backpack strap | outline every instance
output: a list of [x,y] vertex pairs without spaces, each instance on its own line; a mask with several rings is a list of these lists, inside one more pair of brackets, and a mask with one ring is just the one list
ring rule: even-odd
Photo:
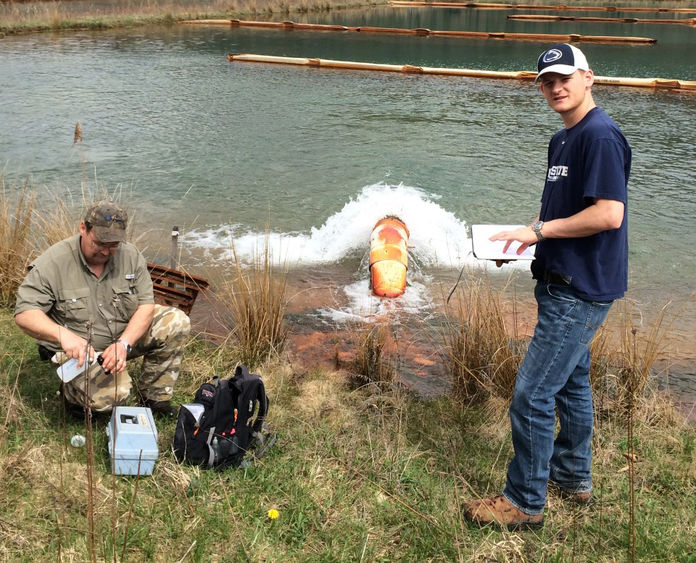
[[269,403],[267,395],[265,391],[265,386],[262,379],[259,376],[258,381],[257,390],[258,410],[252,430],[255,432],[260,432],[268,412]]
[[260,376],[249,373],[248,368],[243,365],[237,365],[234,375],[229,384],[233,385],[238,392],[237,398],[239,413],[246,407],[246,402],[250,400],[258,402],[258,410],[255,417],[252,432],[260,432],[267,413],[269,405],[264,383]]
[[214,464],[215,460],[215,453],[212,442],[214,438],[215,427],[214,426],[209,429],[208,436],[206,442],[208,446],[209,454],[207,465],[208,468],[212,468]]

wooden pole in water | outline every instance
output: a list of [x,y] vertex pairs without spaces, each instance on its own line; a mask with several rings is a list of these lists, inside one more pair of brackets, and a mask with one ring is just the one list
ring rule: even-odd
[[474,9],[493,10],[533,10],[556,11],[592,11],[615,12],[684,13],[696,13],[696,8],[659,8],[628,6],[585,6],[549,5],[520,4],[461,2],[433,2],[398,0],[390,0],[389,5],[396,7],[428,7]]
[[[531,80],[536,78],[536,72],[526,71],[491,71],[468,69],[426,67],[410,65],[398,65],[324,59],[275,56],[268,55],[228,53],[227,58],[229,62],[250,62],[306,66],[324,68],[390,72],[395,72],[409,74],[419,74],[472,77],[477,78]],[[595,76],[594,80],[596,84],[619,86],[627,86],[696,92],[696,81],[688,81],[672,79],[650,78],[609,77]]]
[[171,244],[170,269],[176,269],[178,258],[178,242],[179,230],[178,226],[173,226],[171,236]]
[[655,38],[640,37],[595,36],[574,34],[551,34],[488,32],[448,30],[432,30],[425,28],[418,28],[410,29],[367,26],[348,26],[317,24],[299,24],[291,21],[277,22],[254,21],[252,20],[221,19],[217,20],[188,20],[180,23],[187,24],[210,25],[228,25],[232,27],[239,27],[273,29],[290,31],[294,30],[328,32],[351,32],[424,36],[435,36],[476,39],[516,40],[527,41],[560,42],[626,43],[639,44],[653,44],[657,42]]

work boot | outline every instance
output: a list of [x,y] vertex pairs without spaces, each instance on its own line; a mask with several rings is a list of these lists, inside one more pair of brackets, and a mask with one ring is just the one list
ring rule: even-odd
[[178,414],[178,410],[173,406],[169,400],[161,401],[157,401],[148,399],[144,399],[142,403],[144,406],[150,408],[154,414],[162,415],[163,417],[172,418]]
[[512,531],[517,530],[539,528],[543,526],[544,514],[528,515],[514,506],[502,495],[491,497],[473,501],[469,503],[465,512],[465,517],[471,522],[482,527],[488,525],[493,525],[501,528],[505,528]]
[[593,496],[591,491],[584,491],[580,492],[567,490],[563,488],[558,484],[552,481],[549,481],[549,488],[563,499],[569,500],[580,505],[590,505],[593,501]]

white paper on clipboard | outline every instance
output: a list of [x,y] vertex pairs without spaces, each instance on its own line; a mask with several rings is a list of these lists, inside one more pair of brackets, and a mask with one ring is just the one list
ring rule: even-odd
[[472,238],[472,250],[475,257],[481,260],[532,260],[535,258],[534,253],[535,246],[528,247],[522,254],[517,254],[517,251],[522,244],[516,240],[512,242],[506,252],[502,252],[507,241],[490,241],[489,238],[493,235],[502,231],[508,231],[523,227],[525,225],[510,225],[480,224],[471,226]]

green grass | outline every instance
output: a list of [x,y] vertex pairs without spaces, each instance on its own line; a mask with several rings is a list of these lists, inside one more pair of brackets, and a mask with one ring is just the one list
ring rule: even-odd
[[[508,421],[490,420],[481,408],[460,409],[447,397],[423,401],[395,387],[367,387],[351,392],[348,373],[313,371],[298,373],[280,359],[258,370],[266,381],[271,402],[269,422],[280,437],[275,447],[254,467],[217,473],[177,463],[170,451],[174,422],[158,422],[160,455],[152,477],[111,476],[103,419],[94,422],[95,457],[93,466],[94,556],[97,560],[164,561],[394,561],[487,561],[624,561],[628,553],[628,491],[625,428],[616,420],[604,420],[595,438],[595,506],[582,509],[551,495],[543,530],[516,534],[468,527],[461,515],[463,502],[475,496],[500,492],[511,451]],[[58,380],[51,367],[38,361],[33,342],[15,327],[9,310],[0,310],[0,387],[4,399],[0,411],[0,507],[0,559],[17,561],[90,559],[86,449],[69,446],[71,435],[84,432],[83,424],[66,418],[56,394]],[[633,431],[636,439],[636,561],[693,561],[696,483],[695,430],[685,425],[650,426],[637,422]],[[231,369],[234,355],[195,338],[188,347],[176,401],[190,400],[194,388],[209,375]],[[276,521],[266,517],[272,507],[281,513]]]
[[[274,272],[267,253],[219,284],[234,337],[217,346],[199,336],[189,342],[174,402],[189,402],[198,386],[214,374],[230,374],[240,359],[253,360],[264,378],[271,401],[269,421],[280,441],[255,467],[218,473],[178,464],[170,451],[175,421],[158,422],[160,456],[153,476],[140,478],[111,475],[103,417],[93,423],[94,454],[68,445],[73,434],[91,435],[83,422],[67,417],[58,395],[58,379],[52,367],[38,360],[35,343],[15,326],[10,309],[0,308],[0,474],[0,560],[122,560],[189,561],[284,560],[307,561],[600,560],[683,561],[693,557],[696,482],[695,429],[686,425],[663,396],[644,394],[650,387],[650,367],[663,339],[664,309],[646,333],[633,329],[630,306],[618,309],[621,338],[617,349],[605,330],[595,354],[601,357],[601,369],[594,370],[593,385],[601,400],[594,443],[595,506],[580,509],[551,495],[544,530],[521,534],[469,528],[461,514],[467,499],[500,493],[512,450],[505,407],[509,399],[510,369],[503,373],[499,363],[509,366],[508,333],[517,341],[515,326],[504,326],[503,318],[516,322],[486,281],[459,293],[443,327],[442,342],[432,342],[452,366],[452,375],[466,377],[484,365],[477,378],[484,383],[473,402],[467,392],[428,401],[408,394],[399,383],[399,341],[387,325],[356,327],[355,357],[345,371],[322,371],[283,359],[285,272]],[[29,242],[34,253],[71,232],[70,212],[64,207],[55,226],[28,229],[42,236]],[[627,385],[632,393],[632,426],[625,425]],[[4,256],[22,256],[22,248],[9,237]],[[7,204],[0,216],[11,233],[14,207]],[[4,272],[20,272],[21,261],[3,260]],[[626,453],[637,454],[631,489]],[[19,276],[9,276],[5,294],[12,295]],[[473,346],[472,335],[490,344],[483,351]],[[266,517],[270,508],[280,511],[277,521]],[[635,497],[633,521],[630,510],[632,489]],[[138,367],[128,370],[137,378]]]

